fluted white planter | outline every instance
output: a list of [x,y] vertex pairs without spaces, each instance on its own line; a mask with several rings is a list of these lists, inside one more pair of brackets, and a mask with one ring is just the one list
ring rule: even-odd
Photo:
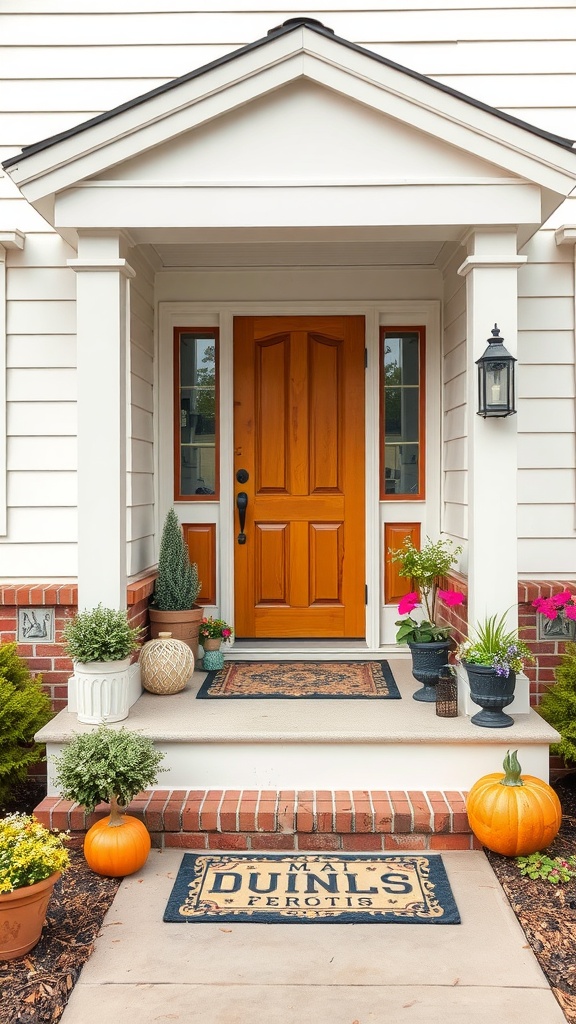
[[130,704],[129,695],[129,680],[130,658],[119,661],[75,663],[75,671],[78,720],[83,723],[96,725],[121,721],[128,717]]

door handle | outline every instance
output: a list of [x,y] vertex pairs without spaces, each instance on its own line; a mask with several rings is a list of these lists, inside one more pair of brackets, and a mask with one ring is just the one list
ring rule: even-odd
[[240,546],[246,543],[246,535],[244,531],[247,505],[248,505],[248,496],[246,492],[242,491],[237,494],[236,503],[238,510],[240,531],[237,538],[237,542]]

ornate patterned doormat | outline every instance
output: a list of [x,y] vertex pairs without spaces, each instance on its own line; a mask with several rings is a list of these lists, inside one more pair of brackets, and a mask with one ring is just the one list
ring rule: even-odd
[[209,672],[197,695],[198,699],[223,698],[247,699],[260,698],[290,699],[295,698],[400,699],[401,695],[387,661],[277,661],[233,662],[229,661],[221,670]]
[[379,923],[460,924],[460,917],[440,855],[331,854],[278,854],[236,855],[207,853],[203,854],[185,854],[164,914],[164,922],[326,923]]

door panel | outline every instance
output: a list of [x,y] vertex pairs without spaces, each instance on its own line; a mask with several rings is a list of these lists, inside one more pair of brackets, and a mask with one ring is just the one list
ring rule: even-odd
[[363,317],[242,317],[234,320],[235,470],[246,469],[250,478],[236,487],[247,492],[246,543],[236,545],[235,574],[235,630],[238,637],[361,637],[365,636],[364,567],[364,322]]

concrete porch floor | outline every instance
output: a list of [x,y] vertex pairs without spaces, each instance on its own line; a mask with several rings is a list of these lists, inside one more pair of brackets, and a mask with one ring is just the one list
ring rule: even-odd
[[181,851],[153,851],[143,870],[123,881],[61,1020],[65,1024],[99,1024],[103,1020],[121,1019],[124,1024],[151,1024],[158,1021],[197,1021],[206,1024],[384,1024],[404,1020],[413,1024],[484,1024],[489,1018],[510,1024],[565,1024],[565,1019],[483,852],[445,852],[442,856],[462,920],[461,925],[389,925],[164,924],[161,918],[181,860]]

